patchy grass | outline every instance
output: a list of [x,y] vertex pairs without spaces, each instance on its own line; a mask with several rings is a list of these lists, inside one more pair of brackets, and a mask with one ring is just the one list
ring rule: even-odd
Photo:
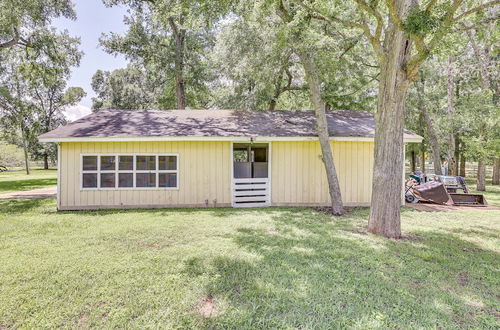
[[181,210],[177,209],[77,212],[55,212],[55,199],[35,200],[1,200],[0,206],[0,328],[78,327],[133,328],[366,328],[498,328],[500,313],[499,293],[500,211],[475,210],[429,213],[403,208],[403,228],[407,238],[400,240],[389,240],[365,233],[368,209],[353,209],[347,216],[337,218],[309,209],[274,208],[245,210],[221,209]]
[[468,186],[471,191],[471,193],[475,193],[482,194],[484,195],[489,205],[493,205],[500,206],[500,185],[491,185],[491,180],[487,180],[486,183],[486,191],[484,192],[480,192],[476,190],[476,181],[473,179],[467,179],[466,181]]
[[55,169],[46,170],[38,169],[33,169],[30,175],[26,175],[25,171],[16,171],[0,172],[0,194],[1,194],[19,191],[23,191],[54,186],[57,184],[57,170]]

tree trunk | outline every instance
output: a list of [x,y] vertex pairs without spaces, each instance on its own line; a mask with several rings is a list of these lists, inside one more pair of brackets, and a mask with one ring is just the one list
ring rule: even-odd
[[460,151],[460,145],[461,141],[460,140],[460,136],[457,134],[455,134],[455,166],[454,170],[455,176],[459,175],[459,169]]
[[431,147],[433,158],[434,170],[434,174],[442,175],[442,167],[440,155],[441,154],[439,142],[437,134],[434,127],[433,122],[429,114],[423,101],[425,92],[425,82],[423,74],[421,74],[421,83],[417,85],[417,89],[419,100],[419,110],[422,116],[422,120],[424,121],[428,137],[429,142]]
[[438,175],[442,175],[442,167],[440,155],[441,152],[439,142],[436,131],[435,131],[432,120],[429,115],[426,109],[423,106],[420,110],[423,116],[425,122],[430,145],[432,150],[434,170],[434,174]]
[[176,90],[177,109],[185,109],[186,107],[185,89],[184,74],[184,58],[185,38],[186,30],[182,28],[183,19],[181,14],[180,21],[181,19],[180,26],[177,25],[171,16],[169,19],[169,23],[173,31],[173,35],[175,39],[175,58],[174,62],[175,68]]
[[[48,133],[51,129],[52,115],[53,117],[55,111],[53,108],[52,104],[53,104],[51,99],[49,102],[49,110],[47,111],[43,110],[47,113],[47,118],[45,122],[44,133]],[[47,170],[49,169],[49,153],[46,149],[44,152],[43,158],[44,164],[44,169]],[[42,108],[45,109],[43,105],[43,101],[42,103]]]
[[425,161],[425,150],[423,150],[421,154],[421,170],[424,174],[426,172]]
[[462,177],[466,177],[466,161],[465,154],[462,152],[460,156],[460,166],[459,175]]
[[467,32],[470,41],[476,58],[479,63],[480,68],[481,80],[481,86],[484,90],[491,89],[491,79],[488,68],[490,67],[490,56],[488,56],[482,47],[479,46],[477,42],[477,34],[475,29],[468,29]]
[[[448,114],[450,122],[452,122],[452,119],[455,112],[454,105],[454,96],[455,88],[453,64],[454,57],[450,55],[448,57],[448,77],[447,104]],[[448,136],[448,148],[447,155],[448,171],[448,175],[458,175],[455,171],[456,166],[455,149],[455,136],[452,128]]]
[[177,109],[182,109],[183,111],[186,107],[185,89],[185,85],[183,75],[184,60],[183,59],[183,51],[178,47],[183,47],[183,42],[179,41],[179,38],[176,38],[176,58],[175,62],[176,70],[176,91],[177,105]]
[[25,166],[25,170],[27,175],[30,175],[30,171],[29,158],[28,150],[25,138],[23,133],[23,148],[24,156]]
[[486,168],[485,164],[484,159],[480,158],[478,162],[477,175],[477,181],[476,190],[481,191],[486,191],[485,184],[485,176]]
[[277,99],[273,97],[270,101],[269,104],[268,110],[275,110],[277,102],[276,99],[277,101]]
[[49,155],[45,154],[43,156],[44,165],[44,169],[47,170],[49,169],[48,156]]
[[[384,57],[381,62],[381,66],[377,106],[377,111],[375,115],[376,130],[375,135],[375,148],[371,206],[368,227],[369,232],[383,235],[387,237],[401,238],[400,208],[402,200],[404,154],[403,149],[403,131],[406,102],[406,98],[410,82],[404,69],[409,58],[411,45],[405,33],[391,23],[385,32],[384,49]],[[397,12],[400,17],[405,17],[411,1],[406,0],[396,2]]]
[[310,89],[311,100],[315,108],[316,124],[316,128],[322,152],[322,157],[327,177],[327,178],[332,206],[332,213],[335,215],[341,215],[345,213],[342,200],[341,192],[329,139],[329,134],[326,114],[325,105],[321,97],[320,82],[313,60],[308,52],[300,50],[297,53],[303,65],[306,76]]
[[416,172],[416,154],[414,150],[411,150],[410,155],[410,171],[414,173]]
[[285,68],[283,65],[278,72],[274,83],[274,87],[275,89],[274,94],[269,103],[268,111],[269,110],[275,110],[277,103],[278,100],[282,92],[282,81]]
[[493,169],[492,184],[495,185],[499,185],[500,183],[500,157],[495,157],[494,160]]

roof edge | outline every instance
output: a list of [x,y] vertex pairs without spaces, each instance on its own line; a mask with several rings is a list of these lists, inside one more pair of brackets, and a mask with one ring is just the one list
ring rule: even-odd
[[[227,137],[207,136],[178,136],[174,137],[170,136],[150,136],[148,137],[134,136],[96,137],[71,137],[53,138],[49,137],[45,138],[40,135],[39,140],[41,142],[48,143],[53,142],[57,143],[66,142],[127,142],[140,141],[144,142],[161,141],[225,141],[240,142],[244,141],[253,142],[291,141],[317,141],[319,137],[309,136],[285,137],[272,137],[260,136],[256,137],[242,136]],[[345,137],[339,136],[330,137],[330,141],[342,141],[365,142],[373,142],[375,137],[361,137],[349,136]],[[422,143],[423,137],[416,135],[412,136],[405,136],[403,140],[406,143]]]

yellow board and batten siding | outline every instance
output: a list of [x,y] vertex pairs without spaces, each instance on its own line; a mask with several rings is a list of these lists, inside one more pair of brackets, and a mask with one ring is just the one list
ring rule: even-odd
[[[213,206],[216,199],[216,206],[231,206],[230,188],[231,184],[230,156],[230,142],[218,141],[203,142],[197,141],[173,141],[171,142],[73,142],[60,144],[61,151],[60,194],[59,208],[63,210],[68,209],[89,209],[114,207],[119,208],[148,207],[166,207],[170,206],[189,207],[197,207],[206,206],[205,200],[208,200],[209,206]],[[100,190],[92,189],[81,189],[80,160],[81,154],[107,154],[150,154],[175,153],[179,155],[178,189],[104,189]]]
[[[272,192],[272,205],[304,206],[321,205],[328,205],[330,201],[327,179],[321,157],[321,151],[319,143],[314,141],[288,141],[286,142],[273,142],[271,155],[272,171],[271,178]],[[350,142],[336,141],[331,143],[336,168],[340,184],[343,201],[345,205],[367,206],[370,202],[373,173],[373,160],[374,142]]]
[[[60,144],[61,158],[59,204],[60,210],[71,209],[154,207],[204,207],[207,199],[210,206],[231,206],[231,141],[152,141],[150,142],[65,142]],[[175,153],[179,155],[178,189],[124,189],[82,190],[80,168],[81,154],[106,154]],[[270,175],[271,187],[271,204],[299,206],[328,205],[330,200],[325,172],[321,159],[321,151],[318,141],[273,141],[271,149]],[[331,143],[343,198],[345,205],[368,205],[371,197],[371,190],[373,159],[373,142],[346,142],[336,141]]]

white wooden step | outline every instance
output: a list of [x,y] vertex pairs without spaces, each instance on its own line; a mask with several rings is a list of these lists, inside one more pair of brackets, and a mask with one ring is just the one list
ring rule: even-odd
[[270,205],[269,186],[269,178],[248,178],[246,179],[233,179],[232,189],[232,193],[233,207],[264,207]]
[[237,197],[244,196],[267,196],[269,191],[265,190],[254,191],[256,190],[252,191],[237,191],[233,193],[233,196]]
[[234,201],[237,203],[240,202],[255,201],[259,201],[266,202],[267,200],[267,196],[254,196],[250,197],[235,197]]
[[269,181],[269,179],[267,178],[241,178],[237,179],[233,179],[233,182],[236,183],[253,183],[257,182],[268,183]]
[[233,185],[233,190],[239,190],[256,189],[268,189],[268,184],[242,184],[240,185]]

